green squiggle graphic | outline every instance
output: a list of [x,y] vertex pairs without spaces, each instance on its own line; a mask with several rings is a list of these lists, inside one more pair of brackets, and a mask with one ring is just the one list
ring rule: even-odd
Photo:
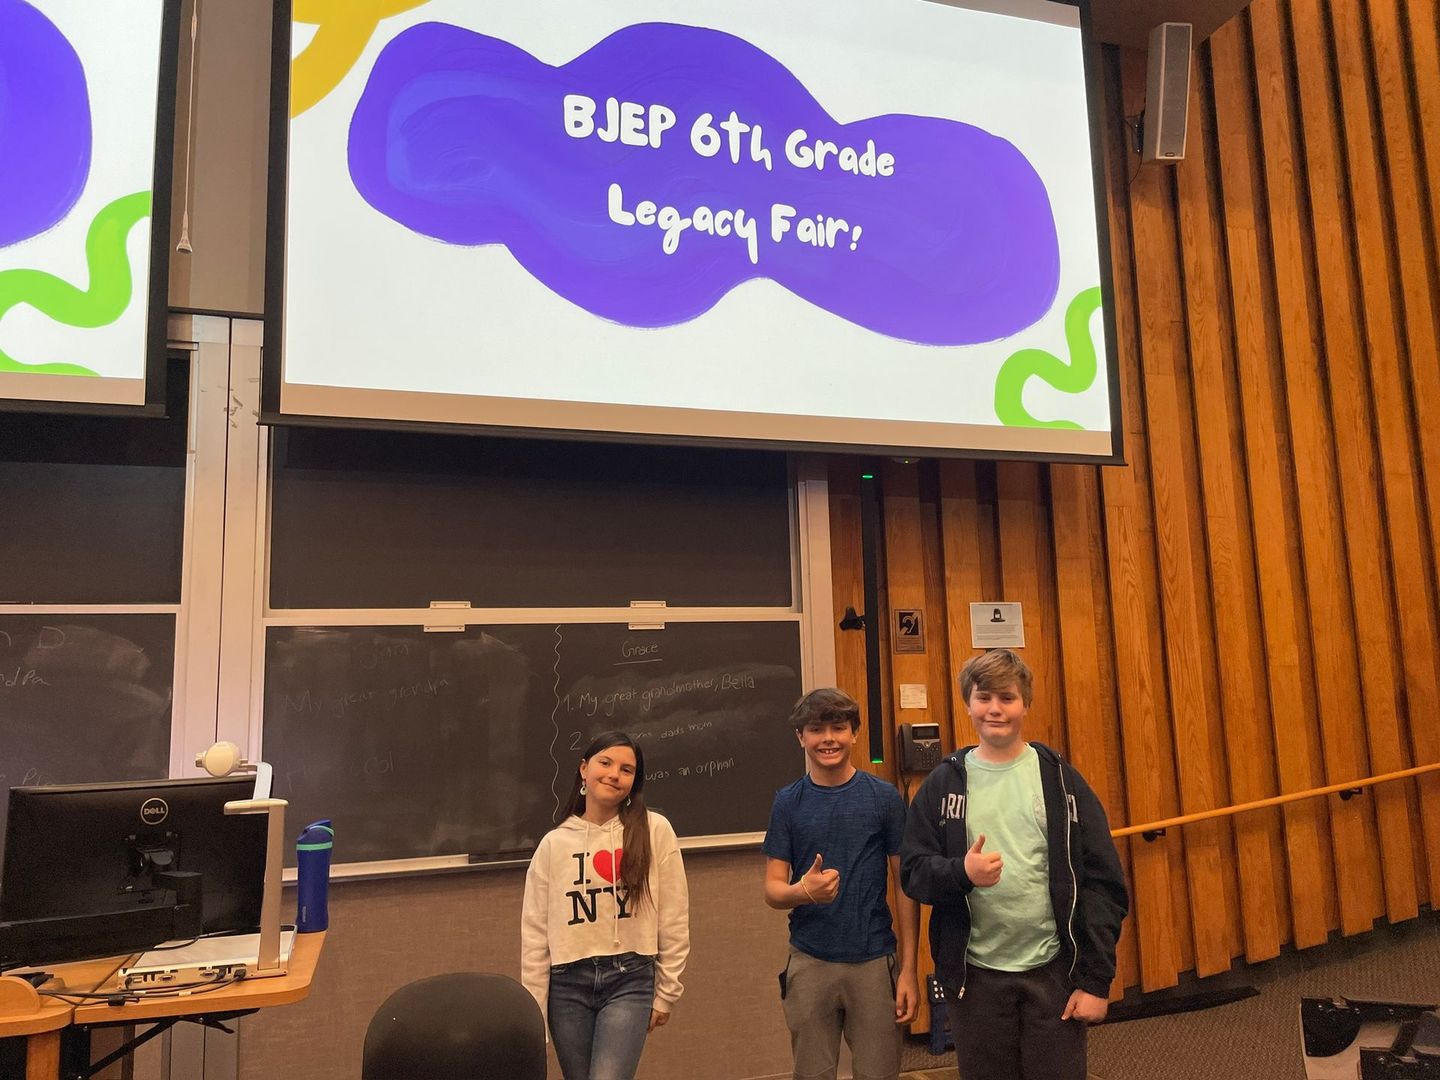
[[1080,292],[1070,303],[1065,316],[1065,337],[1071,361],[1067,363],[1044,349],[1030,348],[1019,350],[1006,360],[996,377],[994,403],[997,416],[1003,425],[1037,428],[1058,428],[1084,430],[1080,424],[1066,420],[1040,420],[1031,415],[1022,404],[1022,393],[1025,383],[1033,376],[1062,392],[1074,394],[1087,390],[1094,382],[1097,372],[1097,356],[1089,330],[1090,317],[1101,307],[1101,289],[1097,286]]
[[[147,191],[120,197],[101,209],[93,220],[86,236],[86,258],[90,281],[89,290],[82,290],[47,272],[30,269],[0,270],[0,319],[19,304],[29,304],[54,321],[78,328],[92,328],[107,325],[118,319],[130,303],[133,282],[125,243],[130,229],[151,212],[151,193]],[[96,372],[77,364],[63,363],[25,364],[0,350],[0,371],[48,374],[96,376]]]

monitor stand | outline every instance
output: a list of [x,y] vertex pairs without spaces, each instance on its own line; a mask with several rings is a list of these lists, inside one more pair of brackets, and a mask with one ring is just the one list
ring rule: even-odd
[[189,926],[194,917],[189,904],[156,904],[106,913],[77,916],[63,916],[0,922],[0,972],[12,968],[73,961],[138,952],[175,937],[176,924]]

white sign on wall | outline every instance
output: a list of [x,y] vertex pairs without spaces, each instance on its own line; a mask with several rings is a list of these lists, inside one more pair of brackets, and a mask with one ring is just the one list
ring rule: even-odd
[[1021,603],[993,602],[971,602],[970,609],[972,647],[983,649],[1004,647],[1013,648],[1024,648],[1025,642]]

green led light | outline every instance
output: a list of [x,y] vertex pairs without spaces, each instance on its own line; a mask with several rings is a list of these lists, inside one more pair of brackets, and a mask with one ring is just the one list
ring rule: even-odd
[[862,475],[862,479],[866,480],[870,480],[874,479],[874,474],[868,473]]
[[879,764],[884,762],[883,757],[877,758],[872,757],[871,762],[873,764]]

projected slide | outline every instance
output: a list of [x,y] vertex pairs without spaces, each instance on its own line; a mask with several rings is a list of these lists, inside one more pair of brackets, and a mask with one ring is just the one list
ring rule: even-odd
[[0,0],[0,281],[0,398],[142,406],[146,400],[157,112],[165,6],[160,0]]
[[286,230],[273,232],[267,318],[268,409],[279,413],[736,439],[795,444],[1110,456],[1111,386],[1081,39],[1076,9],[1039,0],[959,6],[926,0],[615,2],[478,3],[473,0],[382,0],[368,4],[295,0],[287,125]]

